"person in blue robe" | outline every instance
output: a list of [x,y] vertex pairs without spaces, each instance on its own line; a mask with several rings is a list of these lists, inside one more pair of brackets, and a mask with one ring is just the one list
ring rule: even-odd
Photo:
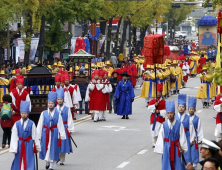
[[132,113],[132,102],[133,102],[135,97],[134,90],[132,84],[127,78],[131,76],[127,74],[127,71],[124,71],[122,75],[121,73],[122,79],[118,84],[116,88],[115,95],[114,93],[115,101],[115,112],[117,115],[121,115],[123,116],[122,119],[129,119],[128,115],[131,115]]
[[191,146],[191,158],[193,165],[194,168],[196,168],[198,163],[199,163],[199,144],[202,143],[203,137],[203,130],[201,122],[199,117],[195,115],[196,107],[197,98],[195,97],[190,97],[189,95],[188,102],[188,111],[194,127],[195,131],[195,139],[192,143]]
[[61,87],[59,90],[58,88],[56,92],[57,94],[57,107],[55,109],[59,112],[62,117],[65,130],[66,134],[66,139],[64,140],[62,140],[60,150],[60,165],[64,165],[65,159],[66,152],[67,153],[69,154],[73,152],[72,147],[71,141],[70,137],[72,132],[73,134],[74,130],[74,125],[70,108],[66,106],[64,106],[64,91]]
[[17,121],[14,125],[12,129],[12,133],[10,147],[9,152],[14,153],[15,155],[11,168],[11,170],[24,170],[22,169],[29,170],[35,170],[35,158],[34,154],[41,151],[40,141],[39,140],[37,136],[37,132],[36,127],[33,121],[28,118],[29,111],[30,105],[30,101],[21,101],[21,105],[20,109],[21,115],[21,119]]
[[[186,136],[184,130],[183,124],[175,118],[175,106],[174,101],[168,101],[170,102],[166,102],[166,110],[168,119],[162,124],[160,130],[154,151],[156,153],[162,154],[162,170],[181,170],[185,169],[185,165],[181,162],[182,154],[186,153],[188,149],[187,147],[187,143]],[[188,166],[192,165],[190,164],[186,165]]]
[[[194,141],[195,137],[195,131],[191,121],[190,116],[185,113],[186,108],[186,104],[187,96],[186,94],[179,94],[178,97],[178,114],[175,115],[175,118],[183,124],[184,129],[186,136],[188,148],[188,150],[184,155],[186,163],[192,163],[191,162],[191,148],[190,146],[193,141]],[[185,165],[185,162],[183,162],[184,163]]]
[[61,140],[65,140],[66,139],[66,135],[64,126],[62,118],[60,114],[57,109],[54,108],[57,97],[57,96],[56,92],[49,92],[48,95],[48,109],[44,111],[41,113],[37,127],[38,139],[41,140],[41,151],[39,154],[39,158],[46,161],[46,169],[48,169],[53,170],[53,169],[56,165],[57,161],[59,161],[61,142]]

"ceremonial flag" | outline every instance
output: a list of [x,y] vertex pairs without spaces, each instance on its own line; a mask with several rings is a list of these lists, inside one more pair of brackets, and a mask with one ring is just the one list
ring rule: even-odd
[[217,51],[216,64],[216,68],[220,69],[221,68],[221,64],[220,51],[221,42],[220,41],[220,36],[222,35],[219,35],[218,38],[218,42]]

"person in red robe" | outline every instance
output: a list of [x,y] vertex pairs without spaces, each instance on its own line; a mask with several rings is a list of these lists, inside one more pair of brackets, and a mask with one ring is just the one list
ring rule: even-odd
[[199,60],[198,61],[199,65],[197,71],[198,73],[202,73],[202,68],[205,64],[206,66],[206,57],[205,59],[204,54],[201,54],[201,56]]
[[[64,89],[64,105],[68,107],[72,108],[73,106],[71,98],[69,91],[65,88],[64,87],[65,82],[64,78],[62,79],[63,76],[62,76],[58,74],[56,75],[55,76],[55,88],[54,88],[50,91],[56,92],[57,89],[62,88]],[[63,87],[61,85],[62,83]]]
[[94,73],[94,79],[91,81],[93,82],[88,85],[90,92],[90,109],[94,114],[94,122],[97,122],[99,119],[99,112],[105,110],[104,99],[104,95],[106,88],[105,89],[105,84],[101,84],[103,71],[99,70],[95,70]]
[[13,74],[10,84],[9,91],[10,92],[14,89],[16,88],[17,80],[17,78],[24,78],[24,77],[22,74],[21,76],[20,69],[15,69],[15,78]]
[[110,72],[106,71],[102,71],[102,83],[108,83],[106,84],[105,84],[105,88],[104,92],[105,91],[103,95],[104,95],[104,108],[106,108],[102,111],[100,111],[100,113],[99,120],[102,121],[106,121],[106,113],[108,109],[109,111],[109,93],[112,92],[112,85],[111,85],[109,80],[107,80],[108,76],[108,73]]
[[70,83],[69,76],[67,73],[65,73],[62,79],[64,79],[64,88],[68,90],[70,94],[73,105],[73,107],[71,107],[71,112],[74,120],[76,120],[76,116],[77,112],[74,112],[73,109],[77,108],[79,104],[79,101],[81,101],[81,97],[78,85],[76,83],[73,87]]
[[29,93],[24,89],[26,89],[23,84],[24,84],[24,78],[17,78],[17,87],[11,91],[10,95],[12,96],[12,101],[14,105],[15,105],[18,110],[13,116],[13,119],[14,123],[19,120],[21,119],[20,112],[20,105],[21,101],[30,101],[30,113],[31,111],[31,103]]
[[183,87],[186,87],[186,84],[188,80],[188,76],[190,72],[189,68],[190,70],[190,68],[187,62],[186,61],[186,57],[183,55],[182,55],[178,58],[183,62],[178,66],[181,67],[183,74]]
[[134,60],[130,60],[128,61],[127,70],[128,73],[131,77],[131,82],[134,88],[136,86],[137,78],[137,72],[136,65],[131,62]]
[[148,109],[151,113],[150,120],[150,126],[152,138],[153,147],[154,149],[157,140],[160,129],[162,124],[165,120],[166,114],[166,108],[165,103],[166,101],[162,98],[162,94],[163,86],[162,84],[157,84],[157,98],[152,99],[149,103],[148,108]]

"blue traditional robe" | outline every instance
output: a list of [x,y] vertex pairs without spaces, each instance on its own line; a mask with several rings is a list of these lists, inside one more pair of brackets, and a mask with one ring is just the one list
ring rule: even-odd
[[[54,113],[52,117],[50,112],[50,115],[48,110],[46,110],[42,112],[40,117],[37,129],[38,134],[41,135],[41,151],[39,154],[39,158],[47,161],[54,160],[58,161],[59,159],[60,150],[59,145],[59,134],[62,140],[66,139],[65,135],[65,131],[62,120],[61,116],[60,116],[58,111],[55,109],[54,108]],[[48,146],[47,143],[47,139],[48,141]],[[49,136],[50,134],[50,138]]]
[[198,127],[199,117],[194,115],[195,116],[192,122],[193,122],[193,124],[195,131],[196,141],[191,147],[191,158],[193,163],[199,163],[199,156],[198,141]]
[[119,82],[116,88],[116,90],[114,96],[116,98],[115,101],[116,108],[115,109],[115,113],[118,115],[131,115],[132,113],[132,102],[133,102],[132,98],[136,97],[135,96],[133,87],[130,81],[127,80],[125,83],[123,80]]
[[[186,135],[187,143],[188,147],[188,151],[185,153],[184,154],[185,159],[187,163],[191,162],[191,154],[190,139],[189,124],[190,120],[190,116],[184,113],[185,114],[184,117],[183,121],[181,123],[183,124],[185,133]],[[177,113],[175,116],[175,118],[179,121],[181,121]]]
[[[185,166],[182,164],[180,154],[179,148],[180,132],[180,128],[181,124],[180,121],[176,120],[175,124],[171,130],[168,125],[168,123],[166,120],[163,124],[164,133],[165,137],[164,140],[164,144],[162,160],[162,170],[180,170],[185,169]],[[173,158],[172,151],[174,149],[174,158]],[[174,167],[174,168],[172,167],[173,165]],[[157,145],[156,147],[158,147]],[[172,158],[173,160],[172,162]],[[173,146],[173,149],[172,148]]]
[[[20,166],[24,168],[23,164],[24,160],[25,159],[21,160],[21,151],[23,151],[25,152],[26,162],[27,169],[25,170],[35,170],[35,159],[33,149],[34,145],[32,137],[32,132],[33,120],[32,122],[29,118],[27,125],[24,130],[21,121],[22,120],[18,120],[15,124],[14,127],[15,125],[17,129],[18,139],[19,137],[18,141],[17,154],[16,152],[15,157],[12,164],[11,170],[19,170],[20,168]],[[23,141],[25,145],[22,146],[22,145]],[[25,148],[22,147],[25,146]]]
[[[69,136],[67,135],[68,125],[67,126],[68,120],[68,112],[69,108],[66,106],[64,106],[62,112],[61,110],[61,115],[62,117],[65,130],[66,134],[66,139],[64,140],[62,140],[61,144],[60,153],[68,153],[72,152],[71,153],[73,152],[72,147],[71,140]],[[56,110],[59,112],[60,112],[57,107],[56,106]]]

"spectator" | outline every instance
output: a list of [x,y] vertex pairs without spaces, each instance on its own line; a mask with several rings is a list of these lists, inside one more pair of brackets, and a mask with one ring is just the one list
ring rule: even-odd
[[11,75],[10,74],[11,70],[10,72],[10,64],[7,64],[7,65],[5,69],[5,77],[6,79],[10,79]]
[[116,88],[117,85],[119,81],[117,77],[119,74],[117,71],[113,71],[112,75],[113,76],[109,78],[109,80],[112,86],[112,92],[109,93],[109,113],[112,113],[112,106],[114,106],[114,111],[115,109],[114,100],[114,96]]
[[[12,117],[8,117],[8,119],[6,119],[2,117],[1,118],[1,126],[3,130],[3,135],[2,148],[5,148],[7,141],[9,146],[10,145],[11,135],[11,129],[14,123],[13,124],[13,120]],[[9,107],[16,112],[18,112],[18,109],[14,106],[16,105],[12,104],[12,98],[9,94],[5,94],[2,99],[3,101],[3,102],[0,106],[0,111],[1,113],[4,109],[4,107]]]
[[203,170],[219,170],[219,164],[217,160],[213,158],[208,158],[207,160],[206,158],[204,165],[203,166]]
[[117,66],[118,61],[117,58],[114,53],[112,53],[111,60],[112,63],[114,68],[114,70]]
[[213,47],[211,52],[212,52],[213,63],[214,62],[215,62],[216,57],[217,53],[217,49],[214,48],[216,47]]

